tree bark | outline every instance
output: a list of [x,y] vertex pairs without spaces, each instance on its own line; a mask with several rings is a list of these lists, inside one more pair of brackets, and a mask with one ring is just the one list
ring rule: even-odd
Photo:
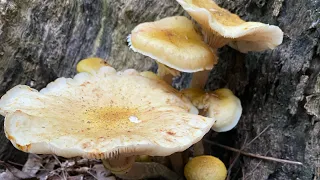
[[[252,180],[261,179],[311,179],[318,176],[316,171],[320,164],[320,107],[320,79],[319,12],[320,2],[316,0],[233,0],[224,1],[217,0],[218,4],[246,20],[262,22],[277,25],[284,31],[284,40],[282,45],[275,49],[257,53],[242,54],[228,47],[224,47],[219,50],[219,62],[211,72],[206,89],[211,90],[224,87],[230,88],[241,100],[243,108],[243,115],[236,129],[228,133],[220,133],[219,136],[229,137],[229,133],[236,133],[235,142],[227,143],[239,148],[246,137],[250,140],[262,131],[266,126],[271,125],[269,129],[244,150],[254,153],[304,162],[304,166],[296,166],[263,161],[257,166],[259,160],[242,156],[241,167],[242,176]],[[78,0],[74,1],[60,0],[29,0],[25,1],[11,0],[1,0],[0,5],[0,96],[17,84],[26,84],[37,89],[41,89],[48,83],[58,77],[72,77],[75,73],[75,66],[78,61],[89,56],[95,56],[107,59],[108,63],[119,70],[134,68],[141,71],[150,69],[155,70],[156,66],[153,60],[132,51],[127,46],[126,37],[136,25],[143,22],[152,21],[175,15],[189,15],[173,0]],[[23,162],[25,155],[14,149],[3,134],[3,127],[1,127],[0,145],[0,159]],[[184,88],[189,84],[190,74],[185,74],[179,79],[175,80],[174,84],[175,88]],[[214,147],[210,147],[213,152],[220,149]]]

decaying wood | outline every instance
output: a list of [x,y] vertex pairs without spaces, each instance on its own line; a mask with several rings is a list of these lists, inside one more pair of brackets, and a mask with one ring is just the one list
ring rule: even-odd
[[[252,138],[267,126],[271,125],[269,129],[246,150],[262,155],[267,149],[271,155],[285,159],[294,159],[303,163],[302,167],[267,162],[263,162],[257,167],[258,161],[244,157],[241,166],[243,174],[250,174],[249,179],[311,179],[316,176],[320,158],[320,124],[319,120],[320,82],[319,9],[320,5],[319,0],[230,0],[226,1],[216,0],[218,4],[239,15],[246,20],[258,21],[277,25],[285,32],[283,44],[274,50],[257,53],[242,54],[225,46],[219,50],[219,63],[212,71],[206,88],[210,90],[223,87],[229,87],[240,98],[244,109],[242,117],[236,131],[238,140],[232,145],[239,146],[245,137]],[[135,68],[139,70],[156,69],[155,63],[151,59],[133,52],[127,47],[126,37],[137,24],[148,21],[152,21],[165,17],[175,15],[186,15],[182,8],[173,0],[87,0],[79,1],[59,0],[55,1],[47,0],[1,0],[0,8],[0,96],[17,84],[26,84],[37,89],[44,87],[47,83],[61,76],[69,77],[75,74],[75,65],[80,59],[90,56],[97,56],[105,59],[117,69]],[[0,138],[0,160],[25,161],[23,154],[17,152],[2,134]],[[179,79],[175,80],[174,86],[180,88],[186,87],[190,79],[190,75],[185,74]]]

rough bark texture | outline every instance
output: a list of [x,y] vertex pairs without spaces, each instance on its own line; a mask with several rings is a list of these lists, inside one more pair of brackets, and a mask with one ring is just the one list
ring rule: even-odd
[[[305,166],[296,166],[264,161],[256,168],[259,160],[243,157],[241,163],[242,175],[249,179],[313,179],[319,175],[316,171],[320,164],[320,64],[319,27],[320,19],[319,10],[320,4],[318,0],[218,0],[218,4],[239,15],[246,20],[258,21],[277,25],[285,32],[283,44],[276,49],[258,53],[242,54],[225,46],[219,50],[219,63],[212,71],[206,88],[210,90],[223,87],[229,87],[241,99],[243,107],[243,115],[235,132],[237,136],[233,145],[239,147],[246,137],[252,139],[267,126],[272,125],[261,137],[248,147],[246,151],[281,158],[295,160],[303,162]],[[75,65],[80,59],[90,56],[96,56],[107,59],[108,63],[120,70],[128,68],[134,68],[139,70],[156,69],[155,63],[151,59],[133,52],[127,46],[126,37],[137,24],[148,21],[152,21],[165,17],[175,15],[186,15],[182,8],[173,0],[85,0],[79,1],[57,0],[32,0],[24,1],[1,0],[0,5],[0,96],[17,84],[26,84],[37,89],[44,87],[47,83],[61,76],[69,77],[75,75]],[[14,149],[1,132],[0,141],[0,159],[16,161],[23,161],[25,156]],[[175,81],[175,87],[180,88],[186,87],[190,79],[190,75],[186,74]],[[216,147],[211,147],[214,152]]]

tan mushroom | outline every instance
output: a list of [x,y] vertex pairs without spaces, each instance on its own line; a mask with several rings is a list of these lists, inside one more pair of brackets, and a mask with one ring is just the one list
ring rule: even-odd
[[227,170],[223,162],[217,158],[213,156],[199,156],[190,160],[187,164],[184,169],[184,173],[187,180],[225,180],[227,176]]
[[172,17],[168,17],[154,22],[149,22],[140,24],[133,29],[131,35],[129,35],[128,40],[130,48],[134,51],[150,57],[156,60],[158,64],[158,75],[162,77],[166,75],[171,75],[167,80],[171,85],[172,76],[178,76],[180,72],[184,72],[193,73],[206,70],[211,70],[217,62],[217,57],[213,50],[203,41],[201,36],[195,30],[191,20],[182,16],[176,16]]
[[206,42],[210,44],[211,47],[215,48],[219,48],[229,43],[230,46],[244,53],[251,51],[262,51],[268,49],[273,49],[277,46],[281,44],[283,39],[283,32],[279,27],[258,22],[247,22],[241,19],[238,15],[231,13],[227,10],[220,7],[212,0],[176,0],[190,15],[194,19],[201,25]]
[[110,66],[106,61],[100,58],[96,57],[92,57],[84,59],[79,62],[78,63],[76,67],[78,73],[79,72],[89,72],[89,73],[93,71],[98,71],[101,67],[106,66]]
[[[230,130],[236,126],[241,116],[242,112],[242,108],[240,100],[228,89],[224,88],[216,90],[212,92],[205,92],[204,90],[195,88],[191,88],[189,89],[185,89],[181,91],[185,96],[189,98],[196,107],[201,110],[201,115],[208,117],[216,117],[216,123],[212,127],[213,130],[217,132],[224,132]],[[197,142],[193,147],[194,151],[194,156],[199,156],[204,154],[204,149],[202,141]]]
[[19,85],[8,91],[0,100],[0,114],[5,116],[4,129],[7,137],[17,149],[27,152],[41,154],[54,154],[65,157],[81,156],[87,158],[104,159],[105,164],[115,173],[123,173],[129,171],[136,155],[167,156],[175,152],[183,151],[202,138],[214,123],[214,119],[197,115],[198,111],[189,100],[167,84],[143,76],[134,70],[127,70],[123,72],[118,72],[110,67],[102,67],[97,73],[79,73],[73,78],[59,78],[40,91],[35,90],[27,86]]
[[215,117],[216,123],[212,127],[213,130],[217,132],[224,132],[230,130],[236,126],[241,116],[242,112],[242,107],[239,98],[234,95],[232,91],[226,88],[222,88],[211,92],[206,92],[202,90],[198,89],[187,89],[180,91],[187,97],[188,97],[197,108],[203,110],[203,115],[207,117]]

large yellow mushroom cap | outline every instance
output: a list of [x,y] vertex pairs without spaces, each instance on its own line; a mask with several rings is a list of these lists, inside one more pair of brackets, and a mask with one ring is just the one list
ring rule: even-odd
[[195,30],[191,20],[182,16],[175,16],[162,19],[158,21],[139,24],[138,26],[133,29],[131,34],[128,38],[128,42],[133,50],[154,59],[160,63],[165,65],[173,69],[184,72],[195,72],[205,70],[210,70],[217,61],[217,57],[209,47],[203,42],[202,38]]
[[190,15],[194,19],[201,25],[206,36],[206,40],[211,46],[215,48],[219,48],[229,43],[230,46],[242,52],[255,51],[260,51],[268,49],[273,49],[277,46],[281,44],[283,39],[283,32],[279,27],[258,22],[247,22],[241,19],[238,15],[231,13],[227,10],[220,7],[212,0],[176,0]]
[[7,137],[17,149],[27,152],[45,154],[55,154],[60,156],[69,157],[79,156],[102,159],[123,156],[141,155],[166,156],[178,151],[183,151],[199,140],[208,132],[215,121],[213,118],[207,118],[197,115],[197,111],[190,101],[168,85],[160,81],[140,75],[136,70],[127,70],[123,72],[118,72],[110,67],[102,67],[98,72],[80,73],[73,78],[59,78],[40,91],[35,90],[27,86],[19,85],[8,91],[0,100],[0,114],[5,116],[4,128]]
[[187,180],[225,180],[227,176],[227,170],[223,162],[217,158],[213,156],[203,155],[204,156],[199,156],[192,159],[188,162],[184,169],[184,173]]

